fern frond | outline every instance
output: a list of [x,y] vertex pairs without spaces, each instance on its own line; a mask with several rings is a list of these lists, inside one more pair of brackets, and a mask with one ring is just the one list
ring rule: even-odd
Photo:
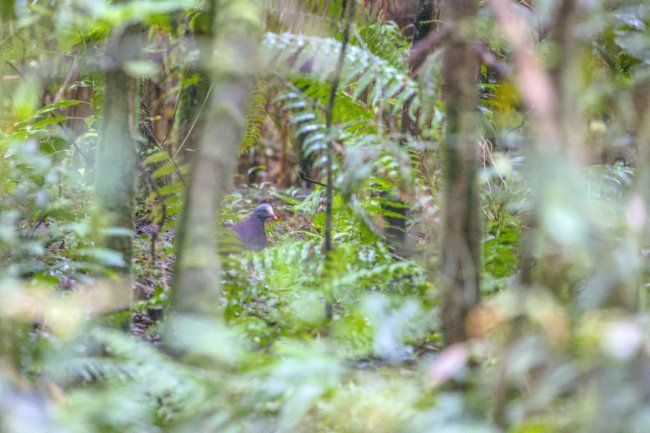
[[164,217],[164,222],[166,226],[173,222],[182,207],[182,196],[185,189],[185,186],[182,180],[188,171],[186,166],[178,164],[168,152],[164,150],[160,150],[147,156],[142,162],[143,167],[150,175],[151,182],[155,182],[159,186],[154,190],[150,189],[150,193],[147,198],[154,207],[152,214],[153,223],[159,224]]
[[287,85],[288,89],[280,93],[274,98],[273,103],[277,105],[280,110],[288,114],[289,122],[292,126],[294,131],[294,139],[300,146],[300,152],[303,158],[312,159],[316,153],[326,149],[327,145],[326,129],[321,117],[317,111],[318,102],[311,99],[296,87],[289,83]]
[[185,412],[195,410],[203,401],[209,381],[196,377],[193,370],[166,357],[154,348],[122,332],[99,328],[91,331],[90,335],[93,347],[97,348],[96,353],[85,356],[67,356],[58,363],[51,364],[46,371],[55,382],[67,387],[73,387],[78,384],[87,385],[93,383],[116,387],[127,385],[131,391],[132,396],[135,400],[152,402],[152,410],[156,416],[168,423],[173,417],[182,416]]
[[241,146],[241,150],[245,151],[251,148],[256,143],[259,138],[261,127],[266,117],[266,109],[268,94],[268,83],[266,79],[262,78],[258,80],[258,81],[252,95],[247,116],[247,121]]
[[81,383],[85,384],[108,381],[115,382],[129,382],[139,375],[137,364],[100,357],[90,356],[89,357],[75,358],[68,360],[63,369],[57,372],[57,377],[60,382],[67,383]]
[[404,37],[400,28],[395,22],[382,22],[378,23],[373,23],[363,26],[359,30],[359,34],[369,51],[375,55],[384,59],[392,65],[402,70],[406,73],[408,68],[406,62],[410,46],[408,39]]
[[[411,100],[411,110],[419,110],[420,102],[417,84],[406,74],[382,58],[360,47],[351,45],[346,52],[346,58],[341,77],[341,88],[346,88],[351,99],[360,100],[363,94],[366,103],[371,107],[391,108],[394,114],[398,113],[406,101]],[[342,44],[334,38],[311,37],[298,34],[285,33],[279,34],[267,33],[263,40],[266,63],[268,67],[285,75],[289,78],[300,77],[310,77],[323,83],[327,83],[333,75],[336,66],[335,62]]]
[[[410,159],[410,147],[396,144],[399,140],[394,137],[387,137],[374,133],[364,134],[346,134],[343,138],[346,148],[346,155],[343,164],[343,169],[339,178],[341,190],[347,195],[355,193],[363,186],[376,185],[380,191],[389,191],[397,185],[412,185],[414,167]],[[376,182],[378,178],[382,179],[381,183]]]
[[[334,123],[344,125],[347,131],[361,133],[376,132],[377,128],[373,119],[374,115],[372,109],[358,99],[355,99],[345,92],[339,89],[333,114],[333,119]],[[321,111],[325,112],[328,101],[331,85],[306,77],[301,78],[294,78],[292,81],[295,89],[311,100],[313,105]]]
[[[425,137],[439,141],[441,137],[444,112],[440,98],[438,98],[441,84],[440,76],[440,72],[442,60],[441,52],[436,52],[428,58],[422,68],[418,82],[420,93],[423,102],[420,107],[420,111],[418,117],[418,127]],[[415,113],[410,114],[415,116]]]

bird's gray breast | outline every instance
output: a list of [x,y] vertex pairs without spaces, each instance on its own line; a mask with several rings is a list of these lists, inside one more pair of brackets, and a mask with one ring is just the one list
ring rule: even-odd
[[266,237],[264,227],[264,221],[257,218],[250,218],[232,227],[232,229],[236,232],[247,249],[255,251],[260,251],[266,247]]

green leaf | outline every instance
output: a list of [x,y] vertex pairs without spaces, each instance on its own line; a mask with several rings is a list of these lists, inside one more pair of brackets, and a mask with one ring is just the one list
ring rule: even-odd
[[173,164],[169,163],[155,170],[152,174],[152,178],[157,179],[166,176],[170,175],[174,172],[175,168]]
[[36,113],[38,115],[42,115],[58,109],[63,109],[78,105],[78,104],[85,103],[84,101],[66,99],[62,99],[55,103],[47,105],[39,109]]
[[36,113],[39,102],[40,84],[36,78],[30,77],[31,78],[22,79],[19,84],[13,95],[13,108],[16,118],[22,121],[31,119]]
[[30,127],[33,129],[42,129],[48,126],[61,123],[74,118],[70,116],[57,116],[55,117],[49,117],[36,122]]
[[170,157],[169,153],[166,151],[159,151],[148,156],[142,163],[146,166],[150,165],[164,161],[169,161]]

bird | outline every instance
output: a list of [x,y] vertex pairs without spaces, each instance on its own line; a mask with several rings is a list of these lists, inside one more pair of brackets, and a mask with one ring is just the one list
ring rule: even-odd
[[272,207],[268,204],[260,204],[248,218],[230,227],[239,237],[245,248],[252,251],[262,251],[267,245],[265,229],[265,222],[272,217],[273,221],[278,219],[274,212]]

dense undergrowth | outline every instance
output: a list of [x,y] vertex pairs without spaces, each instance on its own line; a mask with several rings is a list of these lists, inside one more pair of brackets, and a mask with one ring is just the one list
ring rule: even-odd
[[[156,261],[152,263],[147,233],[140,233],[136,241],[137,284],[146,286],[153,296],[134,305],[133,311],[153,321],[143,331],[152,345],[105,327],[132,318],[130,311],[90,320],[53,317],[47,322],[25,320],[24,310],[12,311],[11,304],[25,292],[7,277],[29,278],[29,292],[39,293],[46,287],[59,286],[58,295],[47,289],[44,301],[53,306],[102,275],[111,275],[112,254],[79,252],[85,246],[92,251],[98,226],[88,210],[88,190],[74,178],[78,193],[60,196],[58,188],[44,187],[42,180],[54,172],[69,180],[65,164],[54,167],[54,156],[35,149],[8,160],[17,165],[7,172],[19,187],[9,190],[3,203],[2,255],[14,264],[2,284],[5,346],[14,366],[3,374],[4,416],[12,431],[38,430],[95,431],[297,430],[330,431],[423,431],[434,424],[436,431],[499,431],[494,416],[523,420],[519,431],[586,429],[606,420],[592,412],[611,398],[627,398],[627,407],[640,407],[642,393],[631,372],[644,364],[617,349],[621,335],[644,335],[644,321],[612,320],[594,311],[571,326],[564,307],[547,294],[535,291],[524,305],[504,291],[476,315],[478,330],[503,329],[485,341],[439,355],[440,348],[436,309],[439,289],[430,280],[427,260],[396,258],[379,238],[343,204],[336,215],[337,248],[328,261],[319,260],[322,223],[317,200],[275,205],[283,219],[270,228],[271,247],[259,254],[236,254],[225,257],[223,303],[225,323],[159,321],[153,312],[166,310],[166,286],[160,273],[170,273],[173,257],[172,238],[163,235],[158,243]],[[515,276],[515,254],[520,236],[522,196],[510,187],[518,182],[515,176],[503,184],[485,184],[484,284],[485,296],[505,289]],[[630,172],[623,166],[590,169],[590,193],[608,207],[624,194]],[[624,431],[642,431],[644,413],[607,406],[606,417],[626,421]],[[30,376],[35,383],[48,388],[46,401],[13,385],[18,374]],[[465,393],[433,390],[452,377],[466,389]],[[530,390],[507,405],[510,387],[524,385]],[[529,329],[509,328],[510,319],[514,323],[529,316]],[[247,201],[237,193],[229,199],[245,207]],[[29,162],[29,171],[23,175],[17,161]],[[578,385],[587,377],[598,377],[585,388]],[[521,335],[504,341],[501,332]],[[34,416],[21,415],[20,407],[27,407]],[[611,397],[612,387],[617,390],[625,395]],[[372,210],[372,196],[363,205]],[[41,170],[36,177],[33,168],[37,162]],[[161,323],[173,330],[162,332]],[[224,220],[239,218],[235,212]],[[185,353],[182,361],[173,353]]]
[[[585,143],[583,156],[549,157],[533,148],[535,115],[522,110],[521,93],[510,76],[498,77],[512,54],[488,7],[480,8],[478,48],[490,53],[480,71],[480,176],[482,234],[481,303],[468,317],[469,341],[445,348],[440,321],[441,261],[444,112],[440,96],[441,52],[435,51],[417,71],[408,71],[409,31],[360,12],[338,90],[332,128],[325,127],[330,79],[339,45],[341,2],[301,1],[302,11],[292,20],[281,14],[284,2],[268,2],[262,74],[251,104],[236,181],[229,189],[213,234],[217,240],[260,202],[271,202],[280,218],[268,226],[269,247],[262,252],[222,251],[220,305],[213,318],[175,315],[170,306],[179,217],[190,169],[168,139],[180,88],[198,80],[180,74],[196,63],[197,51],[182,38],[202,18],[197,2],[97,2],[79,2],[0,2],[0,20],[10,3],[16,8],[10,29],[0,28],[0,232],[0,431],[19,432],[475,432],[541,433],[558,432],[645,433],[650,422],[648,373],[650,366],[647,221],[643,95],[647,81],[649,9],[633,2],[615,2],[606,8],[589,1],[575,36],[582,46],[576,70],[575,111],[586,118],[573,132]],[[126,231],[111,226],[95,208],[94,170],[104,93],[99,47],[112,31],[133,22],[149,27],[147,58],[128,65],[152,93],[142,101],[138,139],[138,193],[133,234],[134,256],[129,293],[114,292],[125,264],[121,255],[102,246],[106,236]],[[334,143],[333,252],[324,255],[325,212],[323,187],[301,182],[299,170],[321,180],[327,143]],[[539,29],[538,54],[553,69],[555,42],[543,39],[556,18],[550,12],[560,3],[550,1],[534,9],[519,5]],[[383,234],[388,201],[406,207],[406,248],[397,252]],[[38,71],[49,70],[53,46],[62,59],[83,58],[77,78],[45,77]],[[616,163],[598,154],[599,149],[617,153]],[[416,133],[405,133],[400,122],[410,122]]]
[[[59,318],[50,323],[24,322],[20,312],[2,309],[10,318],[4,322],[15,371],[4,378],[5,387],[13,381],[12,375],[30,373],[36,382],[51,388],[52,401],[46,407],[16,389],[5,388],[15,396],[12,404],[24,404],[38,412],[44,424],[65,426],[68,431],[290,430],[307,427],[314,431],[420,431],[436,424],[436,430],[470,429],[471,431],[500,431],[492,421],[491,410],[505,410],[505,389],[534,371],[542,389],[526,398],[516,400],[524,411],[541,411],[535,417],[525,416],[526,426],[557,424],[558,430],[574,424],[577,418],[556,407],[557,401],[571,401],[579,411],[586,397],[574,386],[583,375],[594,374],[602,365],[614,362],[600,380],[627,380],[619,376],[631,358],[608,360],[598,351],[598,331],[608,324],[592,314],[577,323],[576,335],[569,340],[567,316],[551,296],[533,291],[530,303],[513,304],[512,294],[504,291],[476,315],[479,331],[501,326],[505,332],[521,332],[521,337],[503,347],[498,333],[486,341],[440,355],[439,326],[435,317],[439,293],[435,284],[431,284],[430,266],[436,264],[414,257],[404,259],[389,252],[387,245],[342,200],[335,217],[337,247],[329,260],[321,260],[322,208],[318,204],[319,191],[299,202],[290,200],[279,190],[276,208],[282,219],[270,227],[271,247],[262,252],[224,255],[223,310],[225,323],[182,320],[172,323],[154,313],[166,311],[168,289],[161,274],[170,274],[173,260],[173,231],[160,237],[155,261],[152,261],[149,235],[141,231],[136,240],[136,285],[144,286],[149,296],[130,310],[85,322],[81,316],[69,323]],[[59,189],[43,187],[42,179],[53,173],[66,173],[65,164],[54,168],[52,160],[65,154],[50,155],[35,149],[22,157],[30,163],[29,175],[17,182],[22,188],[9,190],[4,212],[3,252],[16,266],[11,275],[29,279],[33,291],[58,285],[60,294],[50,293],[44,298],[54,305],[101,275],[111,275],[112,255],[100,251],[79,260],[79,247],[86,245],[92,250],[97,230],[101,230],[88,210],[88,190],[76,182],[79,193],[59,197]],[[484,259],[485,296],[500,292],[513,282],[525,195],[513,191],[517,176],[484,184],[485,212]],[[590,191],[608,206],[624,193],[628,173],[624,167],[589,170]],[[141,329],[151,343],[135,339],[105,326],[145,317],[148,325]],[[433,390],[452,376],[467,389],[465,395],[452,390],[434,394]],[[509,320],[531,316],[531,330],[507,331]],[[34,422],[18,415],[11,404],[4,411],[20,430]],[[11,280],[3,280],[3,295],[10,306],[18,288]],[[238,192],[229,197],[233,210],[250,202]],[[376,199],[370,196],[361,203],[365,209],[377,208]],[[28,239],[40,248],[21,250],[15,247]],[[565,344],[578,345],[581,349],[573,356],[563,351]],[[239,218],[239,212],[224,213],[224,222]],[[35,231],[32,225],[15,225],[15,220],[42,224]],[[43,170],[34,176],[33,163],[38,162]],[[22,165],[11,168],[13,177],[20,174]],[[34,204],[46,198],[35,215]],[[64,199],[66,212],[56,213]],[[417,233],[417,215],[411,220]],[[183,362],[173,353],[184,353]]]
[[[282,430],[312,422],[317,431],[370,429],[388,431],[410,420],[423,389],[421,362],[440,350],[435,308],[439,294],[430,281],[427,261],[394,256],[381,238],[339,196],[335,222],[337,247],[328,260],[322,260],[320,245],[324,221],[317,191],[303,201],[295,201],[278,191],[276,208],[283,218],[268,231],[272,246],[261,253],[241,253],[224,256],[223,289],[224,324],[189,322],[166,325],[169,283],[173,262],[173,227],[158,238],[155,257],[151,256],[150,235],[139,229],[135,244],[135,286],[148,296],[130,309],[85,321],[84,314],[41,321],[39,311],[26,312],[20,305],[26,292],[43,295],[44,308],[66,308],[65,300],[112,276],[111,266],[120,265],[119,256],[96,246],[99,234],[106,230],[90,210],[90,190],[82,170],[74,169],[73,149],[51,153],[32,147],[13,153],[11,138],[3,141],[9,176],[2,211],[2,257],[13,264],[2,281],[7,349],[15,369],[2,379],[7,387],[15,374],[26,374],[51,389],[52,403],[32,407],[31,396],[9,387],[6,392],[14,396],[14,404],[26,404],[41,416],[43,425],[61,425],[72,431],[151,431],[174,428],[185,429],[230,427],[245,430],[259,424]],[[20,416],[9,403],[4,412],[20,431],[39,422]],[[132,319],[134,332],[145,339],[135,339],[109,328],[125,326]],[[192,349],[189,366],[165,354]],[[352,406],[357,421],[341,423],[337,412]],[[245,212],[248,200],[237,192],[227,199]],[[377,198],[370,196],[360,205],[366,210],[378,209]],[[234,212],[222,215],[226,222],[242,217]],[[163,325],[174,328],[164,339]],[[29,280],[27,289],[15,283]]]

